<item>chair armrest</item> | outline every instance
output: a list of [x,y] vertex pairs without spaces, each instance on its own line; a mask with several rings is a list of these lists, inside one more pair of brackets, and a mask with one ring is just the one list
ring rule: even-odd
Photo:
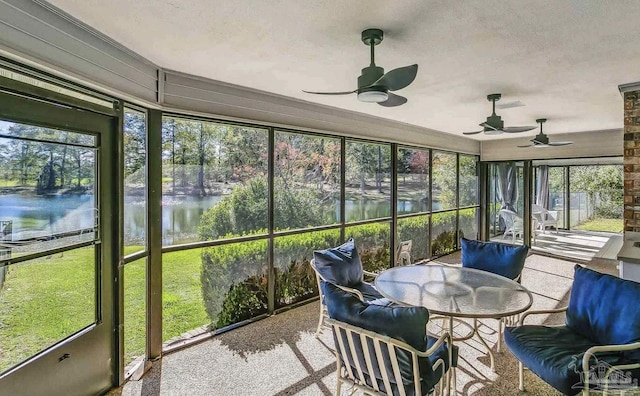
[[[603,352],[627,351],[631,350],[640,349],[640,342],[634,342],[636,343],[613,345],[605,345],[590,347],[584,354],[582,360],[582,365],[583,373],[589,373],[589,362],[592,356],[594,356],[598,353]],[[608,378],[610,374],[617,370],[633,369],[640,368],[640,363],[635,363],[631,364],[612,366],[606,371],[605,378],[599,378],[600,381]],[[588,390],[589,384],[589,375],[584,375],[584,388]]]
[[524,321],[527,316],[532,315],[542,314],[559,313],[566,312],[568,306],[564,306],[566,307],[556,308],[558,309],[540,310],[530,311],[526,312],[521,315],[520,320],[518,324],[520,326],[524,325]]
[[424,352],[417,352],[418,356],[428,356],[432,355],[445,341],[448,345],[450,350],[452,345],[452,341],[451,336],[448,331],[443,331],[434,344]]
[[336,284],[331,284],[340,289],[357,297],[361,302],[365,302],[365,300],[363,294],[358,290],[357,289],[344,286]]
[[365,270],[363,270],[363,273],[365,277],[367,277],[376,278],[378,275],[378,273],[373,272]]

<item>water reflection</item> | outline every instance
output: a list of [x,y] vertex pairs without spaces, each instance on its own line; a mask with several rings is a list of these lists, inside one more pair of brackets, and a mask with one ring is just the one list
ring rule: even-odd
[[[93,227],[94,221],[93,214],[94,200],[92,195],[69,195],[43,196],[12,194],[0,195],[0,220],[13,220],[14,240],[33,236],[37,233],[41,235]],[[198,241],[197,231],[202,214],[225,196],[177,196],[165,195],[162,199],[162,225],[163,245],[170,245]],[[126,245],[143,245],[145,241],[146,225],[146,208],[143,195],[126,195],[124,201],[124,232]],[[345,204],[346,222],[387,217],[391,216],[391,200],[385,200],[347,200]],[[398,200],[398,214],[428,211],[428,206],[426,202],[419,200]],[[340,220],[340,201],[336,200],[327,204],[324,211],[326,224],[337,224]],[[434,211],[439,208],[438,202],[434,202]]]

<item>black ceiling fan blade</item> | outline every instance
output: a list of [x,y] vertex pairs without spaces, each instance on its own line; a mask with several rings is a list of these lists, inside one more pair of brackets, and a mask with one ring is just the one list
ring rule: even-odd
[[563,146],[573,144],[573,142],[571,141],[559,141],[555,142],[549,142],[548,145],[551,146]]
[[531,144],[527,145],[519,145],[516,147],[520,148],[524,148],[531,147],[535,146],[535,144]]
[[402,105],[406,103],[408,99],[402,96],[390,93],[388,93],[388,98],[387,100],[382,102],[378,102],[379,105],[386,107],[393,107]]
[[376,86],[378,85],[386,87],[390,91],[396,91],[404,88],[413,82],[417,74],[418,64],[408,66],[394,69],[388,72],[370,86]]
[[537,126],[517,126],[515,127],[506,127],[502,129],[505,133],[517,133],[529,131],[537,128],[535,127]]
[[346,95],[355,93],[358,90],[339,92],[323,92],[307,91],[303,90],[303,92],[311,94],[328,95]]
[[463,132],[463,135],[472,135],[479,134],[485,131],[483,130],[479,130],[481,131],[467,132]]

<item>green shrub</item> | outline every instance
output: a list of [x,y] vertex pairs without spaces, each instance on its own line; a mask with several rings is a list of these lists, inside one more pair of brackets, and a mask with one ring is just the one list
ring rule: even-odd
[[372,223],[348,227],[346,231],[347,238],[354,238],[364,269],[368,271],[377,272],[390,268],[391,263],[390,248],[390,225],[387,223]]
[[432,241],[431,250],[433,256],[439,256],[453,252],[456,248],[456,244],[457,240],[455,227],[456,227],[456,211],[451,211],[449,212],[437,213],[432,215]]
[[469,239],[477,239],[478,224],[476,216],[476,208],[469,208],[460,210],[459,211],[459,238],[465,237]]
[[251,276],[242,282],[231,286],[223,302],[221,310],[215,322],[217,328],[219,328],[246,320],[267,312],[267,284],[265,276]]
[[[398,222],[398,231],[399,241],[412,240],[411,258],[414,262],[419,260],[426,259],[430,256],[428,249],[429,227],[429,218],[428,214],[423,216],[419,216],[400,219]],[[423,241],[422,243],[418,243],[418,241]]]
[[317,294],[317,285],[315,274],[310,265],[314,250],[330,248],[339,243],[340,230],[324,230],[322,231],[314,231],[306,233],[279,237],[274,240],[275,292],[275,300],[276,308],[307,299]]
[[207,314],[217,328],[246,319],[248,315],[253,315],[267,311],[267,240],[258,240],[226,245],[214,246],[203,249],[202,256],[202,270],[201,277],[203,300]]

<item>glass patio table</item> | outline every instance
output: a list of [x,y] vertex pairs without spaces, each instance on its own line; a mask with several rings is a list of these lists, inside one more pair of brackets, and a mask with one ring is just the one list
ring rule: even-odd
[[491,363],[491,369],[495,368],[492,350],[477,330],[477,318],[491,318],[498,319],[519,314],[528,309],[532,303],[532,293],[522,285],[510,279],[484,271],[467,268],[434,264],[397,267],[381,272],[375,280],[375,287],[383,296],[396,303],[427,308],[431,314],[440,314],[448,319],[449,332],[453,338],[453,326],[454,318],[474,318],[474,325],[470,336],[454,339],[459,341],[471,338],[475,333],[487,349]]

